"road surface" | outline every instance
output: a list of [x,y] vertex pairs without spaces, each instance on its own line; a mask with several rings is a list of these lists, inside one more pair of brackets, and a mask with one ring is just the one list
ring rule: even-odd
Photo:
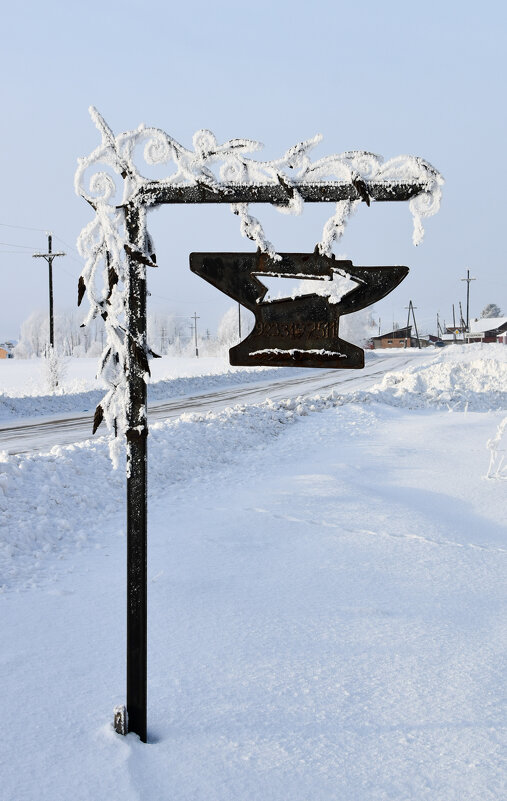
[[[300,396],[309,396],[334,388],[347,392],[366,389],[379,381],[385,372],[400,369],[412,360],[409,355],[385,356],[376,357],[361,370],[318,370],[302,371],[302,375],[284,380],[282,370],[278,379],[236,386],[210,392],[184,396],[150,405],[148,411],[149,423],[178,417],[184,413],[217,411],[236,404],[256,404],[268,399],[275,401]],[[36,420],[0,425],[0,451],[6,451],[10,454],[50,450],[53,446],[75,443],[91,438],[93,414],[88,413],[46,416]]]

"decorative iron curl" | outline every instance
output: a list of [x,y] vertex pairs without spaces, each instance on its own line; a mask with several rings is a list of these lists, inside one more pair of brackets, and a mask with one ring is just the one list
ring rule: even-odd
[[[141,149],[145,164],[149,166],[168,166],[167,175],[157,183],[160,187],[187,188],[192,187],[203,188],[217,194],[223,202],[229,187],[273,186],[283,190],[284,203],[273,204],[282,213],[301,214],[304,204],[302,192],[306,184],[349,184],[356,190],[352,197],[336,203],[335,211],[325,224],[318,248],[321,254],[331,256],[334,243],[340,239],[350,216],[362,200],[370,205],[368,182],[399,182],[424,186],[424,190],[409,201],[414,223],[413,244],[420,244],[423,236],[422,219],[433,215],[439,208],[443,178],[434,167],[419,157],[400,156],[384,162],[382,156],[366,151],[349,151],[312,161],[309,152],[323,139],[319,134],[288,149],[281,158],[267,161],[252,159],[248,155],[262,148],[261,143],[247,139],[231,139],[220,145],[211,131],[202,128],[193,135],[193,150],[186,148],[160,129],[141,125],[135,130],[115,135],[95,108],[91,107],[90,114],[101,135],[102,142],[88,157],[79,159],[75,179],[75,190],[95,209],[95,219],[82,230],[78,243],[85,265],[79,283],[79,301],[86,294],[91,308],[84,324],[100,314],[106,327],[107,343],[102,356],[101,374],[110,388],[98,409],[97,426],[103,418],[110,428],[124,433],[126,422],[124,398],[127,382],[125,373],[127,334],[126,326],[127,244],[124,208],[130,202],[143,211],[142,192],[154,182],[144,175],[136,160]],[[267,238],[258,219],[250,215],[248,203],[235,203],[230,208],[240,219],[241,233],[274,259],[278,258],[275,248]],[[136,259],[141,265],[155,266],[153,245],[146,229],[146,214],[141,214],[141,252],[136,252]]]

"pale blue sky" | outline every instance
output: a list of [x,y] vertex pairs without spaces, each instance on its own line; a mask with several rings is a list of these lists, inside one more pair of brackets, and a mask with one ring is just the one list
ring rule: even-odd
[[[47,307],[47,264],[14,244],[41,250],[45,245],[44,229],[52,229],[68,257],[55,261],[55,308],[74,307],[80,264],[72,244],[92,213],[84,201],[74,195],[73,180],[77,156],[87,155],[100,141],[86,109],[94,103],[116,133],[144,123],[160,127],[189,147],[196,128],[210,127],[220,140],[242,136],[265,142],[259,158],[279,156],[291,145],[318,132],[324,135],[315,157],[355,148],[370,150],[388,158],[407,153],[422,156],[440,170],[446,179],[441,213],[427,221],[425,241],[418,249],[411,244],[412,222],[407,204],[380,204],[358,209],[336,251],[361,264],[407,264],[412,270],[403,284],[376,308],[385,323],[404,320],[409,298],[416,304],[421,327],[431,326],[437,311],[450,322],[453,302],[465,301],[465,284],[460,282],[468,266],[477,279],[472,285],[471,315],[477,316],[487,302],[497,302],[507,314],[504,248],[504,210],[506,118],[505,93],[506,11],[503,3],[432,2],[416,5],[405,2],[240,2],[141,3],[92,1],[78,5],[46,2],[13,3],[2,15],[3,38],[1,47],[3,110],[2,177],[0,267],[3,288],[0,321],[0,339],[18,336],[20,323],[35,309]],[[156,212],[150,225],[156,241],[160,269],[149,274],[150,308],[200,314],[203,324],[213,329],[230,301],[188,271],[188,253],[194,250],[241,250],[252,246],[240,237],[238,221],[226,207],[166,207]],[[264,207],[255,209],[278,250],[313,250],[331,206],[307,207],[302,217],[291,218]]]

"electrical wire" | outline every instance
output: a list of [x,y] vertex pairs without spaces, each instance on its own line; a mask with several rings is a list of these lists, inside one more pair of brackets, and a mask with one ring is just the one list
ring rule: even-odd
[[30,246],[25,245],[21,245],[14,243],[12,243],[0,242],[0,245],[8,246],[10,247],[23,248],[31,250],[33,250],[34,249]]
[[13,225],[2,223],[0,223],[0,226],[5,227],[18,229],[23,230],[27,230],[41,232],[47,234],[49,230],[50,229],[43,229],[24,226]]
[[160,295],[157,293],[153,293],[150,289],[150,295],[151,297],[164,300],[170,303],[181,303],[187,305],[195,305],[195,300],[191,301],[185,301],[178,298],[174,298],[170,299]]
[[76,247],[72,245],[69,244],[56,234],[53,234],[53,237],[59,240],[64,245],[68,248],[69,248],[73,250],[79,255],[79,253]]

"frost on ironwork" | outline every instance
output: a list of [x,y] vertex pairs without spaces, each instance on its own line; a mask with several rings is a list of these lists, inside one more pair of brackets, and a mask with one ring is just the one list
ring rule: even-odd
[[[273,204],[282,213],[301,214],[304,204],[304,187],[317,187],[318,200],[327,201],[325,187],[352,186],[351,198],[337,201],[333,213],[324,226],[318,249],[322,255],[331,256],[333,247],[343,234],[348,219],[361,201],[370,204],[369,184],[416,183],[423,189],[409,201],[414,223],[414,244],[420,244],[423,236],[422,220],[438,211],[443,179],[431,165],[418,157],[402,156],[384,162],[381,156],[362,151],[350,151],[312,161],[310,152],[322,140],[320,135],[290,147],[280,159],[262,161],[249,157],[263,145],[247,139],[231,139],[220,145],[211,131],[202,128],[193,135],[193,149],[187,149],[162,130],[143,126],[115,136],[98,112],[91,107],[91,116],[101,135],[102,142],[89,156],[79,160],[75,180],[76,191],[89,202],[95,212],[94,218],[81,232],[77,245],[86,264],[79,280],[78,302],[86,295],[90,306],[84,325],[100,315],[104,321],[107,340],[102,356],[100,373],[110,388],[96,412],[95,429],[103,420],[120,434],[126,431],[127,341],[126,309],[128,290],[128,255],[133,256],[133,243],[129,243],[125,223],[125,206],[139,210],[142,230],[134,248],[137,270],[155,265],[154,248],[146,228],[146,209],[157,204],[157,193],[167,189],[200,190],[220,196],[220,202],[227,202],[227,195],[237,189],[269,187],[283,193],[283,202]],[[231,209],[239,217],[241,232],[275,261],[279,258],[273,245],[266,236],[259,220],[251,215],[248,202],[231,203]],[[141,154],[146,165],[167,168],[165,178],[155,181],[145,175],[138,163]],[[133,349],[144,356],[145,343],[136,342]]]

